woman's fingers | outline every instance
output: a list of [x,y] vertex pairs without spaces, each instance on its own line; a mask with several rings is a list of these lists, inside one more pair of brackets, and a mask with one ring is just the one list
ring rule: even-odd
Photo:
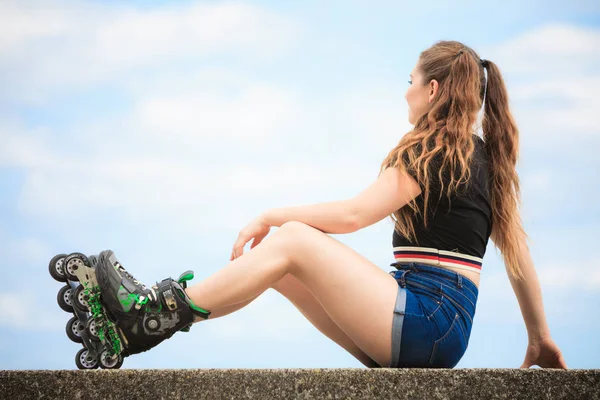
[[544,346],[534,345],[529,345],[526,354],[525,358],[520,368],[529,368],[534,365],[544,368],[561,368],[566,369],[568,368],[565,360],[561,352],[554,342],[547,342]]
[[238,238],[234,244],[232,252],[232,260],[242,255],[243,253],[243,249],[247,241],[241,233],[238,237]]
[[568,367],[564,358],[561,353],[561,355],[559,360],[559,364],[560,368],[568,369]]
[[262,241],[268,234],[270,230],[270,226],[266,225],[259,219],[254,219],[250,224],[240,231],[239,235],[234,244],[231,257],[230,259],[232,260],[239,257],[243,255],[244,247],[250,240],[254,239],[251,245],[251,249],[255,247],[262,242]]
[[251,246],[251,250],[252,249],[262,242],[262,241],[266,236],[268,233],[269,232],[262,234],[255,237]]

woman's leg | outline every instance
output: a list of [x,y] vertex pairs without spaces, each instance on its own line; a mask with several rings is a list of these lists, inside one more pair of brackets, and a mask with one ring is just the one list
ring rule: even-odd
[[396,280],[387,273],[345,245],[318,230],[300,222],[288,222],[258,245],[211,276],[186,290],[196,305],[210,311],[226,306],[249,301],[259,295],[289,273],[304,284],[334,323],[350,338],[362,352],[382,366],[390,365],[391,358],[391,338],[393,311],[398,290]]
[[[225,306],[212,310],[209,319],[211,320],[225,316],[237,311],[246,306],[252,302],[261,295],[257,295],[250,299],[242,302],[229,305]],[[205,320],[201,319],[196,322],[201,322]]]
[[[312,293],[296,278],[292,274],[287,274],[273,285],[272,288],[284,296],[322,333],[347,351],[360,361],[364,365],[368,367],[372,367],[372,360],[335,324]],[[251,299],[243,302],[223,307],[212,311],[209,319],[214,319],[227,315],[244,307],[261,295],[258,295]]]
[[289,300],[304,316],[313,326],[330,339],[350,353],[364,365],[368,367],[372,367],[372,361],[370,357],[358,347],[354,341],[334,322],[317,299],[303,283],[291,274],[287,274],[284,278],[277,282],[273,287],[277,291]]

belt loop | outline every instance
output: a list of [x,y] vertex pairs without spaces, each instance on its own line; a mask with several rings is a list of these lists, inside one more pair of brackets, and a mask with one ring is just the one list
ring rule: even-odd
[[463,285],[462,279],[462,275],[458,273],[457,274],[457,281],[458,287],[462,289]]
[[400,286],[403,288],[407,287],[406,286],[405,275],[413,271],[409,270],[407,270],[403,272],[400,278]]

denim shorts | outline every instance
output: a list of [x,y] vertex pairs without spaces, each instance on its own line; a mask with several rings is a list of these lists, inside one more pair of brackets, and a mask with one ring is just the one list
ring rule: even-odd
[[[398,282],[398,294],[394,312],[392,335],[392,359],[389,368],[453,368],[462,357],[467,347],[473,321],[478,293],[478,288],[472,281],[462,275],[448,269],[414,262],[392,263],[398,270],[389,272]],[[380,367],[374,363],[373,367]]]

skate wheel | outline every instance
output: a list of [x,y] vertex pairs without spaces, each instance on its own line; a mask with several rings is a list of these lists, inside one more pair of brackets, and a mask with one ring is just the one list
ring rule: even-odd
[[88,349],[82,347],[77,353],[75,359],[76,364],[79,369],[94,369],[98,367],[98,363],[96,359],[90,356]]
[[66,276],[69,280],[74,281],[79,281],[79,279],[76,275],[76,271],[80,268],[84,266],[89,266],[89,260],[84,254],[80,253],[70,253],[65,259],[63,264],[63,268]]
[[85,290],[82,284],[80,284],[80,285],[76,287],[73,293],[72,299],[74,307],[83,312],[88,312],[89,309],[87,301],[87,297],[88,297],[85,292]]
[[99,360],[100,367],[104,369],[118,369],[122,366],[123,362],[123,360],[121,356],[115,356],[111,357],[108,351],[104,350],[100,355]]
[[72,317],[66,324],[66,333],[69,338],[74,342],[79,343],[83,343],[83,339],[80,335],[85,328],[84,324],[76,317]]
[[95,269],[96,266],[98,262],[98,255],[90,255],[88,258],[89,266],[90,268]]
[[51,259],[49,263],[49,271],[51,276],[57,281],[62,282],[66,282],[67,278],[65,274],[63,264],[64,266],[64,260],[67,255],[65,254],[58,254]]
[[90,318],[87,322],[85,326],[85,329],[87,333],[91,340],[98,341],[100,341],[98,328],[98,324],[96,322],[93,318]]
[[57,301],[61,309],[67,312],[73,312],[72,297],[72,291],[71,286],[67,284],[60,289],[57,295]]

